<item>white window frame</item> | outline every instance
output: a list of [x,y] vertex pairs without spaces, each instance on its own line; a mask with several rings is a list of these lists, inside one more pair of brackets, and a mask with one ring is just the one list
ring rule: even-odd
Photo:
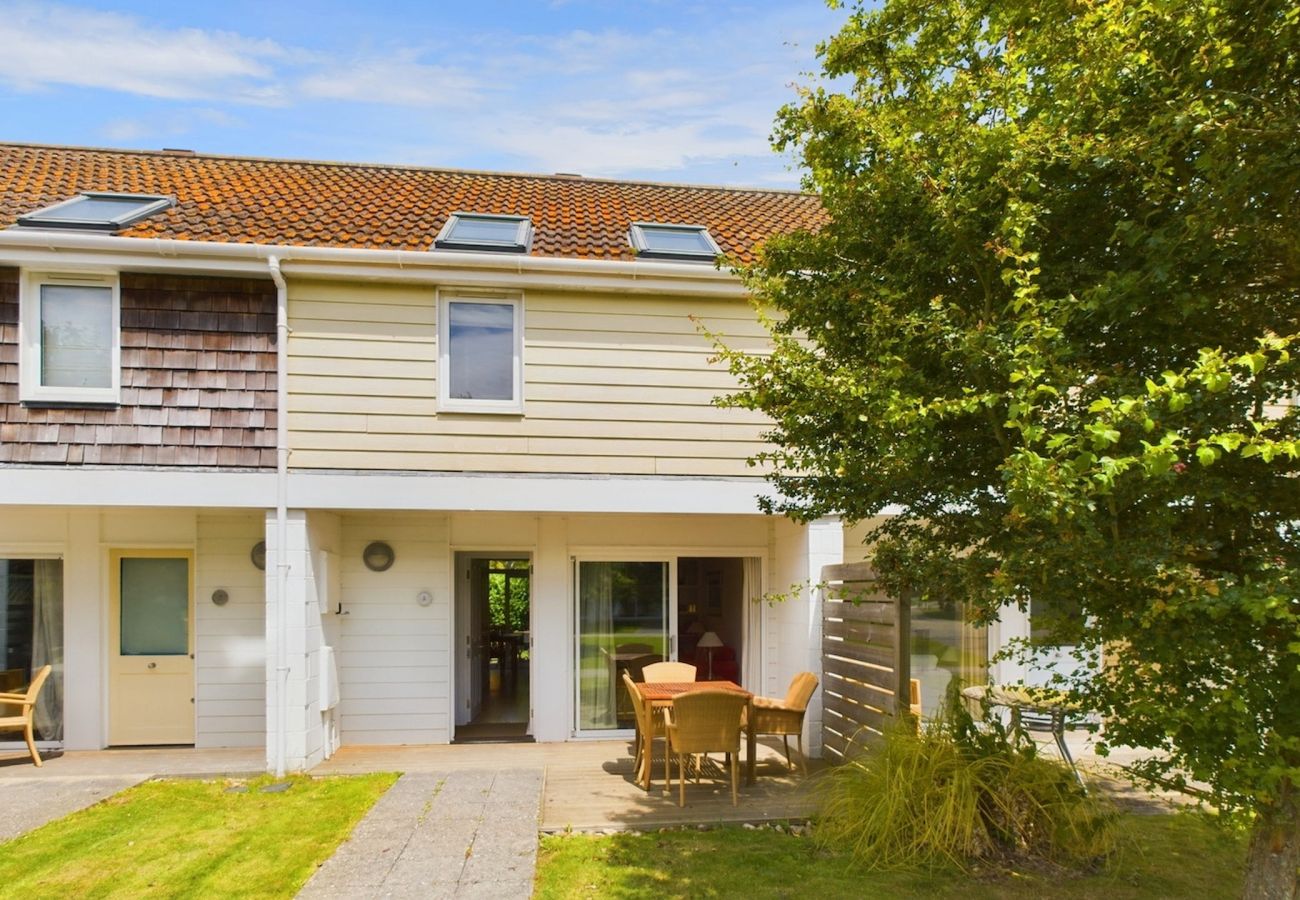
[[[522,294],[483,292],[464,290],[439,290],[438,295],[438,395],[436,408],[438,412],[520,415],[524,412],[523,385],[524,302]],[[450,396],[450,324],[449,307],[452,302],[479,303],[513,306],[513,339],[512,372],[513,398],[508,400],[455,398]]]
[[[34,403],[101,404],[119,405],[121,389],[121,314],[120,281],[116,272],[25,272],[20,280],[19,343],[20,347],[19,378],[21,401]],[[111,384],[107,387],[62,387],[46,386],[40,383],[42,344],[40,318],[40,291],[46,285],[109,287],[111,291],[111,316],[112,330],[110,354]]]

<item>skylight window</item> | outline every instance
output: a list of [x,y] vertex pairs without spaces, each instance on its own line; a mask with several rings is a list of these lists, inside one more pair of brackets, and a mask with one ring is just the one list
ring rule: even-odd
[[142,219],[175,205],[174,198],[164,196],[116,193],[87,193],[20,217],[18,221],[19,226],[115,232]]
[[639,258],[696,261],[713,261],[721,251],[704,226],[635,222],[630,227],[629,238]]
[[527,253],[530,248],[534,232],[529,217],[504,215],[477,214],[454,212],[434,242],[434,248],[443,249]]

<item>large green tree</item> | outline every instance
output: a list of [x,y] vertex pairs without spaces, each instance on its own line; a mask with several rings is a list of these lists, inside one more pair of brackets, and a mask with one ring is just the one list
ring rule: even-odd
[[771,508],[803,519],[834,512],[859,521],[899,507],[872,535],[878,566],[893,585],[964,602],[984,622],[1031,597],[1080,603],[1088,619],[1061,623],[1057,639],[1108,657],[1102,675],[1073,686],[1107,719],[1109,741],[1158,749],[1146,773],[1206,783],[1217,807],[1254,818],[1248,894],[1295,897],[1300,831],[1300,421],[1282,402],[1300,390],[1300,358],[1291,354],[1300,319],[1300,12],[1292,0],[887,0],[879,9],[855,8],[843,29],[819,48],[825,78],[778,114],[775,144],[798,155],[828,214],[824,227],[771,242],[745,277],[774,334],[770,356],[724,351],[743,388],[730,402],[763,411],[775,421],[767,464],[782,496]]

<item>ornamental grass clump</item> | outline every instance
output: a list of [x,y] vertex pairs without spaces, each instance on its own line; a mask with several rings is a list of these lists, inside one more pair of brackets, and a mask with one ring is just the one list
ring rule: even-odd
[[996,719],[986,718],[978,728],[961,706],[949,703],[948,711],[918,730],[902,722],[870,750],[830,772],[824,784],[823,808],[813,836],[825,846],[849,854],[864,866],[875,869],[995,866],[1033,865],[1092,871],[1104,865],[1116,848],[1115,814],[1105,803],[1084,793],[1064,763],[1038,755],[1032,740],[1006,731]]

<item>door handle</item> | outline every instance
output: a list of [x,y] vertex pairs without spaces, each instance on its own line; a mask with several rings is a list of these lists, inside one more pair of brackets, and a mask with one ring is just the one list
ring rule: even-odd
[[155,662],[150,662],[146,665],[148,669],[156,669],[157,667],[157,663]]

